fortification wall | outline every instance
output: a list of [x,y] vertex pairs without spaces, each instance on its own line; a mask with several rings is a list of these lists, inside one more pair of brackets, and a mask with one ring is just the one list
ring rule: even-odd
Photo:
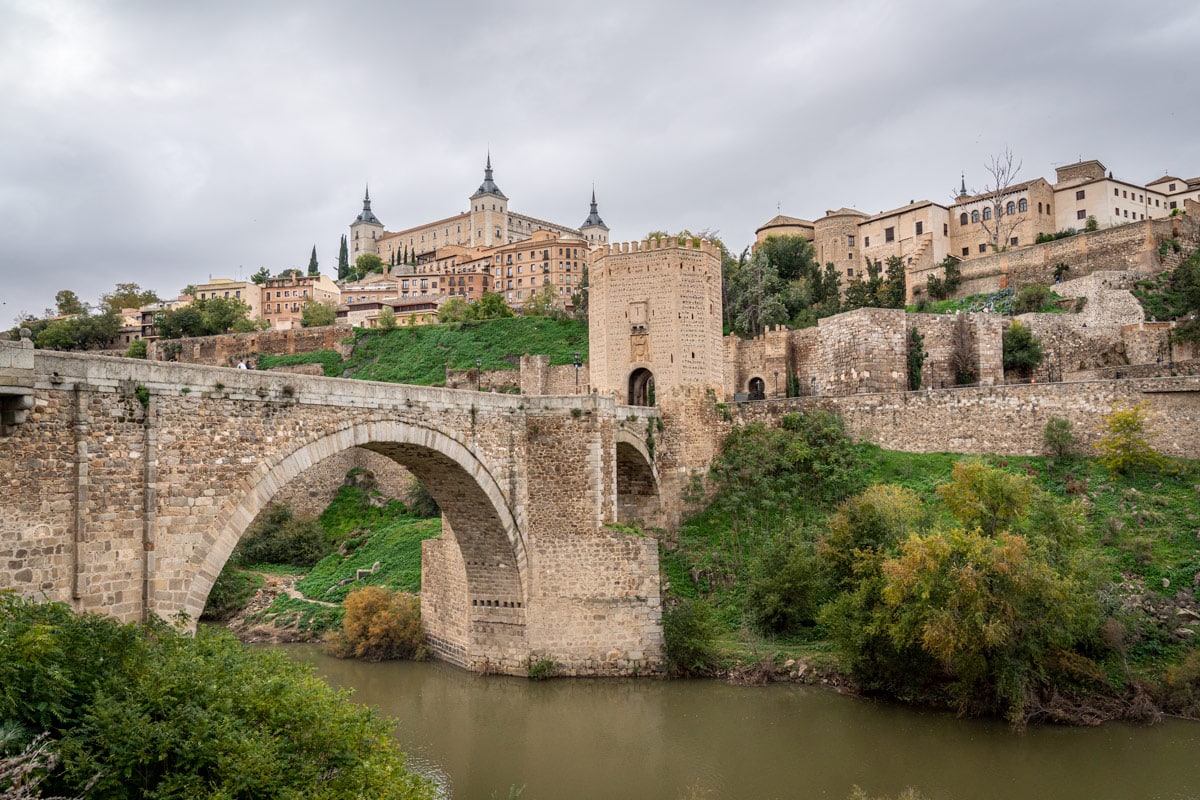
[[413,477],[409,471],[390,458],[366,449],[355,447],[340,452],[320,461],[281,488],[271,501],[288,505],[297,515],[317,516],[323,512],[345,482],[347,474],[351,469],[369,470],[375,477],[377,491],[385,497],[404,501],[408,495]]
[[736,414],[740,422],[761,421],[775,422],[785,413],[819,407],[841,412],[853,437],[891,449],[912,452],[944,452],[1031,455],[1044,453],[1042,438],[1045,425],[1052,415],[1070,420],[1081,452],[1092,450],[1102,434],[1103,418],[1116,407],[1127,408],[1144,401],[1148,404],[1152,444],[1163,453],[1176,457],[1200,458],[1200,376],[1173,377],[928,390],[909,392],[792,399],[738,404]]
[[170,340],[155,340],[148,344],[147,359],[214,366],[234,366],[241,361],[253,362],[254,355],[259,353],[279,356],[328,350],[337,351],[343,358],[348,357],[353,347],[354,328],[344,325],[274,330]]

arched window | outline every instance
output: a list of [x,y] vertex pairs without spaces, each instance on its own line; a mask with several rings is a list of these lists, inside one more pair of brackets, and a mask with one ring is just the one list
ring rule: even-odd
[[964,211],[960,216],[960,225],[966,225],[968,222],[968,214]]
[[1024,213],[1028,211],[1028,200],[1023,198],[1018,201],[1018,212]]
[[1005,208],[1005,213],[1008,215],[1015,215],[1015,203],[1012,201],[1008,201]]
[[980,220],[979,210],[975,210],[971,212],[971,221],[974,223],[978,223]]
[[1040,201],[1038,207],[1038,211],[1039,215],[1043,213],[1043,205]]
[[991,207],[985,207],[983,210],[983,220],[990,220],[992,217]]

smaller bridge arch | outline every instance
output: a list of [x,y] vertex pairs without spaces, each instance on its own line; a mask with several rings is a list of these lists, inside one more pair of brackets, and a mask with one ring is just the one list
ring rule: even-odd
[[[661,487],[657,467],[644,439],[624,428],[619,428],[614,435],[616,452],[615,456],[616,481],[617,521],[624,524],[636,522],[655,527],[662,527]],[[655,423],[652,417],[650,424]]]

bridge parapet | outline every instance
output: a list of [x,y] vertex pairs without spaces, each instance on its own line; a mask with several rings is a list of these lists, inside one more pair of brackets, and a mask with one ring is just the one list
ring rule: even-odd
[[33,406],[33,390],[35,383],[35,369],[34,348],[29,328],[22,328],[20,332],[21,339],[16,342],[0,342],[0,436],[9,436],[15,426],[24,422],[28,412]]

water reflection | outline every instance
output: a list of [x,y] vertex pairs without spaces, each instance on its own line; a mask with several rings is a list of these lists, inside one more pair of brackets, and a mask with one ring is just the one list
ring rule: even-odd
[[559,680],[537,683],[517,678],[483,678],[437,662],[372,664],[329,659],[314,646],[287,646],[293,657],[311,662],[334,685],[355,689],[355,699],[398,719],[397,737],[416,764],[442,781],[454,799],[506,798],[509,785],[527,786],[521,800],[644,798],[650,800],[760,798],[846,798],[855,783],[873,794],[895,793],[914,785],[932,800],[1007,800],[1019,798],[1180,800],[1200,798],[1200,724],[1174,720],[1152,727],[1109,725],[1096,729],[1039,728],[1017,735],[1000,722],[960,720],[948,715],[847,698],[818,689],[792,686],[745,688],[716,683],[619,680]]

